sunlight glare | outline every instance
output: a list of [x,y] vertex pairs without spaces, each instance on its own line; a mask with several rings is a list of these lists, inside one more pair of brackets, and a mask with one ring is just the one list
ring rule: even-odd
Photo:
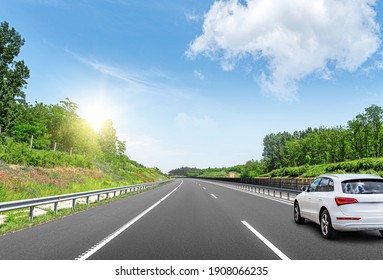
[[96,103],[89,104],[84,113],[84,119],[89,122],[96,131],[97,132],[99,131],[101,127],[103,122],[111,118],[107,108],[106,107],[102,102],[94,102]]

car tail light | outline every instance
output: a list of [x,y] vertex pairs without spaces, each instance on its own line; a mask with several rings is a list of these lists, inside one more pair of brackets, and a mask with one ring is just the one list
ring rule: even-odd
[[355,203],[358,203],[358,200],[354,198],[346,197],[335,197],[335,200],[338,206],[343,205]]

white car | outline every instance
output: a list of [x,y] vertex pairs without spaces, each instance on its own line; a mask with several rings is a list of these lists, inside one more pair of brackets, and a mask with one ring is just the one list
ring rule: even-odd
[[303,224],[306,218],[320,225],[322,236],[327,239],[333,238],[337,231],[378,230],[383,237],[383,178],[379,176],[367,174],[332,174],[330,175],[322,175],[316,178],[310,186],[306,186],[302,188],[302,192],[296,196],[294,203],[294,219],[296,223]]

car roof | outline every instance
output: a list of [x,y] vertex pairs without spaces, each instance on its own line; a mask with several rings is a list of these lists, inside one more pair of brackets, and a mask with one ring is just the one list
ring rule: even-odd
[[371,174],[324,174],[319,176],[320,177],[330,177],[339,179],[341,181],[357,179],[383,179],[383,178],[377,175]]

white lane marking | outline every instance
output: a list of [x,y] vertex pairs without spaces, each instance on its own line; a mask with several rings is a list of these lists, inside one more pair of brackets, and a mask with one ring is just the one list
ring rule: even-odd
[[254,234],[264,243],[276,254],[283,260],[290,260],[290,258],[288,257],[281,251],[269,241],[261,234],[257,231],[249,224],[245,221],[240,221]]
[[203,187],[204,190],[207,190],[205,189],[207,188]]
[[160,200],[150,207],[137,216],[119,229],[109,236],[92,248],[86,252],[82,255],[75,259],[77,260],[85,260],[87,259],[104,246],[120,234],[127,229],[154,208],[162,202],[174,192],[182,185],[183,181],[181,179],[181,183],[172,191]]
[[217,197],[213,194],[211,192],[211,196],[216,199],[218,199],[218,197]]

